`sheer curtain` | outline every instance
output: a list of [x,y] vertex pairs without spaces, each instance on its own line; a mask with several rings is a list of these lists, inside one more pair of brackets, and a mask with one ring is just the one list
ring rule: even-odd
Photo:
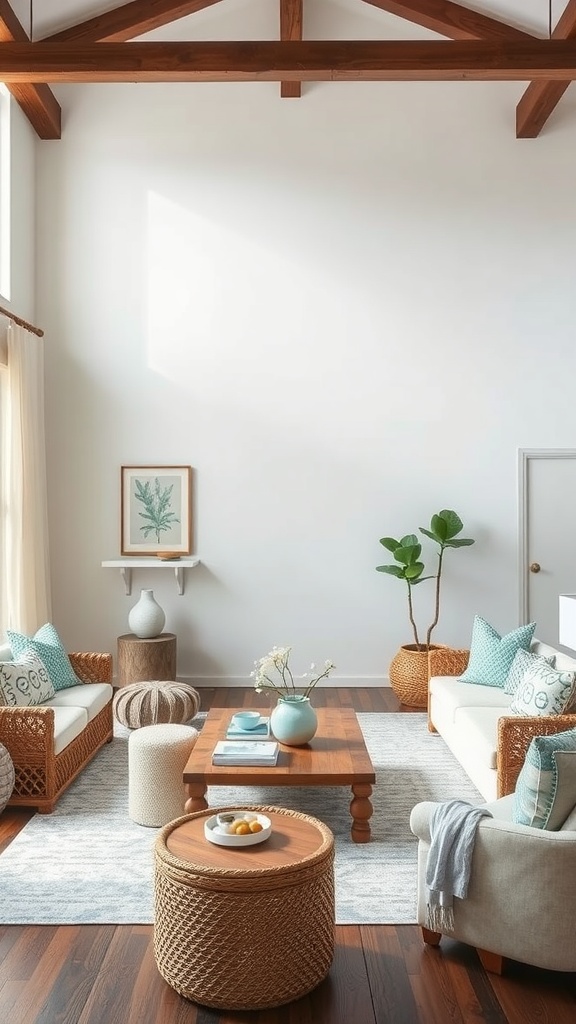
[[0,540],[0,644],[7,627],[31,634],[42,624],[51,619],[44,414],[44,379],[43,342],[19,326],[11,324],[7,329],[5,346],[0,346],[0,388],[0,495],[1,505]]

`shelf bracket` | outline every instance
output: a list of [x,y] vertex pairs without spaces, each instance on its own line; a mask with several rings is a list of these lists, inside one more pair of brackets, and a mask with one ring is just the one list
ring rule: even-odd
[[132,589],[132,571],[131,567],[121,566],[120,569],[120,573],[124,582],[125,588],[125,594],[130,596]]
[[175,576],[177,583],[179,596],[184,594],[184,571],[183,567],[179,566],[175,566],[174,569]]

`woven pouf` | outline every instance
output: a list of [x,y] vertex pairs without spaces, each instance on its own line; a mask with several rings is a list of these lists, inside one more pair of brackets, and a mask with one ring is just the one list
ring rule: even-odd
[[301,813],[276,807],[253,806],[246,808],[270,816],[273,833],[262,843],[241,848],[215,845],[204,837],[204,823],[215,809],[194,812],[166,825],[155,841],[154,924],[154,951],[157,967],[164,980],[181,995],[205,1006],[230,1010],[254,1010],[281,1005],[306,995],[327,976],[334,954],[334,841],[331,831],[317,819]]
[[13,763],[10,754],[4,745],[0,744],[0,813],[4,810],[12,793],[15,782],[15,773]]
[[130,684],[118,690],[115,695],[113,705],[116,719],[123,725],[131,729],[137,729],[143,726],[161,723],[185,723],[195,716],[200,706],[200,696],[197,690],[188,683],[176,681],[142,681]]
[[157,724],[140,728],[130,734],[128,744],[129,801],[129,817],[141,825],[160,827],[181,816],[184,810],[185,794],[183,779],[183,771],[191,751],[198,736],[198,731],[190,726],[175,724]]

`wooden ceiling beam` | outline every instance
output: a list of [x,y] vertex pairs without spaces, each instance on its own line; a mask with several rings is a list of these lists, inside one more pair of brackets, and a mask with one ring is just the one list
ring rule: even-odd
[[[45,84],[14,83],[7,86],[10,92],[37,134],[42,139],[61,139],[61,109],[50,88]],[[0,43],[9,42],[29,42],[28,36],[7,0],[0,0]]]
[[520,81],[535,79],[563,81],[576,79],[576,41],[542,40],[499,42],[475,41],[354,41],[149,42],[77,44],[37,43],[0,43],[0,79],[10,84],[28,82],[88,83],[95,82],[189,82],[298,81]]
[[83,42],[100,41],[117,42],[129,40],[204,9],[221,1],[219,0],[133,0],[102,14],[44,38],[43,42]]
[[[533,138],[537,137],[571,82],[567,80],[563,82],[555,81],[534,81],[530,83],[520,100],[516,109],[516,134],[518,138]],[[570,0],[552,33],[552,39],[576,39],[576,0]]]
[[364,0],[375,7],[455,40],[485,39],[490,40],[530,40],[535,36],[504,23],[448,0]]
[[[280,40],[302,41],[303,19],[303,0],[280,0]],[[301,98],[301,83],[297,81],[282,81],[280,92],[282,98]]]

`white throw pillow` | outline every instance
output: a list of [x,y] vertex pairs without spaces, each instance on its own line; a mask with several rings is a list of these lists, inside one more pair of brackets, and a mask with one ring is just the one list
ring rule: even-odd
[[516,653],[504,685],[504,692],[511,695],[515,695],[528,669],[539,664],[544,664],[553,667],[555,666],[556,656],[544,656],[520,649]]
[[0,702],[6,706],[31,706],[40,704],[54,696],[55,692],[46,668],[41,659],[33,651],[24,651],[18,661],[0,662]]
[[576,691],[576,671],[559,671],[544,664],[538,664],[530,667],[525,674],[510,705],[510,713],[519,716],[546,716],[562,714],[570,710]]

